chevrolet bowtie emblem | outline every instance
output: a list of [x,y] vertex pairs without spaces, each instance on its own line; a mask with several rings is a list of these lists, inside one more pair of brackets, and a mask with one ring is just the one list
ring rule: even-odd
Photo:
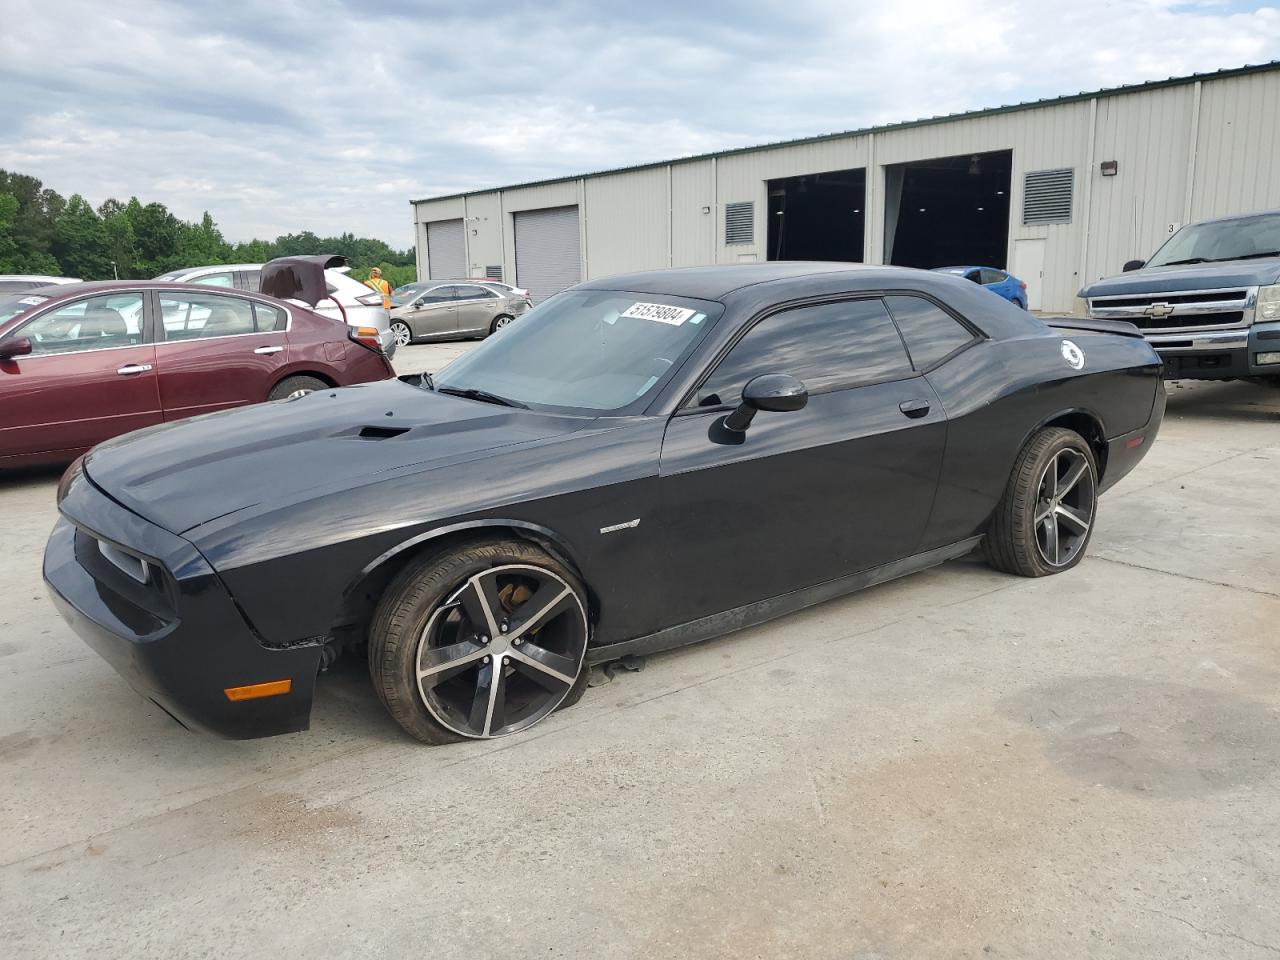
[[1170,316],[1174,311],[1173,306],[1166,302],[1158,302],[1150,305],[1143,313],[1147,316],[1156,319],[1160,319]]

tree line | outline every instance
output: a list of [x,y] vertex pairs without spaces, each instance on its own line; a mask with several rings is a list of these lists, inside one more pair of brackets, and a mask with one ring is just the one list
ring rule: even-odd
[[109,198],[96,209],[79,193],[65,198],[32,176],[0,169],[0,274],[32,274],[79,277],[84,280],[153,278],[174,269],[226,263],[261,263],[280,256],[334,253],[349,258],[353,276],[363,280],[376,265],[393,288],[416,279],[414,249],[396,250],[381,240],[357,237],[347,232],[338,237],[319,237],[310,231],[287,234],[270,241],[227,242],[208,211],[198,223],[181,220],[159,202],[143,204],[135,196],[124,202]]

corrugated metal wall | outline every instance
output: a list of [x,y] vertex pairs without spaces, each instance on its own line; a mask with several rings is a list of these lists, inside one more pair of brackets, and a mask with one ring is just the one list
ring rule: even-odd
[[[867,168],[866,261],[883,262],[885,165],[998,150],[1013,151],[1009,232],[1010,270],[1035,270],[1043,309],[1062,313],[1082,308],[1074,294],[1087,281],[1118,272],[1125,260],[1148,257],[1174,226],[1205,217],[1280,206],[1280,69],[896,129],[672,163],[666,165],[415,204],[417,223],[466,215],[471,271],[501,262],[508,277],[515,274],[511,220],[515,211],[573,205],[580,207],[580,258],[584,279],[639,269],[767,259],[767,180],[804,174],[858,168]],[[1027,172],[1058,168],[1074,169],[1072,219],[1068,224],[1022,225],[1023,178]],[[746,244],[724,244],[724,204],[754,201],[754,241]],[[1117,160],[1118,175],[1103,178],[1098,165]]]

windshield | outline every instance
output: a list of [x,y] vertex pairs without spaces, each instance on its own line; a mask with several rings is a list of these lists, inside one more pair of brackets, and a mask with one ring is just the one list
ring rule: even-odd
[[1280,255],[1280,213],[1270,213],[1223,221],[1190,225],[1181,229],[1154,254],[1146,266],[1160,266],[1181,263],[1212,262]]
[[402,305],[411,300],[427,286],[423,284],[407,284],[396,289],[392,294],[390,299],[393,306],[397,306]]
[[651,400],[657,386],[676,369],[724,308],[718,303],[676,297],[608,291],[568,291],[547,300],[441,370],[434,379],[438,390],[479,391],[532,407],[564,408],[621,414],[638,412]]

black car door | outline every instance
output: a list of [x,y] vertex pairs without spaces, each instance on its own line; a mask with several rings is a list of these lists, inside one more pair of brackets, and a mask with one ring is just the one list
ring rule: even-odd
[[[935,493],[945,439],[945,416],[928,382],[914,371],[900,336],[881,298],[866,298],[793,308],[769,315],[752,325],[719,361],[688,404],[671,418],[663,443],[660,470],[667,561],[665,613],[668,623],[679,623],[782,594],[912,555],[925,531]],[[806,408],[790,413],[759,412],[739,445],[727,443],[717,425],[727,406],[737,405],[744,384],[754,376],[787,373],[804,381],[810,394]]]

